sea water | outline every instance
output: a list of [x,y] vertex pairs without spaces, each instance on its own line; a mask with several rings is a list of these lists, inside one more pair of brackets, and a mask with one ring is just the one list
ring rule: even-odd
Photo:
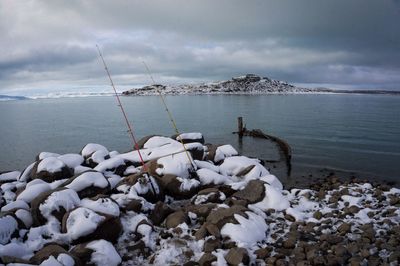
[[[203,132],[207,142],[216,143],[232,143],[243,152],[266,159],[276,159],[277,155],[270,151],[271,147],[257,140],[245,139],[242,145],[238,146],[237,137],[231,133],[237,130],[237,117],[242,116],[248,129],[258,128],[270,134],[284,139],[292,146],[293,156],[293,171],[324,168],[335,169],[399,181],[400,147],[400,97],[391,95],[323,94],[297,95],[229,95],[167,96],[166,101],[181,132]],[[35,156],[42,151],[61,153],[78,153],[86,143],[99,143],[105,145],[108,149],[123,152],[130,150],[132,145],[128,136],[122,115],[113,97],[88,97],[82,98],[41,99],[0,102],[0,171],[22,169],[35,160]],[[173,135],[174,131],[159,97],[155,96],[121,97],[137,138],[150,134]]]

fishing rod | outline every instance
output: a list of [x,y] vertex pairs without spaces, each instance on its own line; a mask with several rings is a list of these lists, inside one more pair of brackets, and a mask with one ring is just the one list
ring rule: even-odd
[[[184,143],[182,138],[175,121],[167,105],[164,97],[160,90],[156,87],[158,86],[154,86],[161,99],[166,112],[167,112],[169,119],[174,129],[176,134],[177,134],[177,138],[181,143],[183,147],[189,162],[193,168],[194,169],[196,169],[196,167]],[[142,62],[144,65],[153,84],[156,84],[154,79],[149,68],[145,62],[146,61],[142,61]]]
[[145,164],[137,142],[133,132],[133,128],[127,117],[126,113],[122,104],[120,100],[120,98],[117,92],[109,70],[98,45],[96,43],[96,47],[98,51],[100,57],[103,63],[106,72],[109,79],[115,95],[118,102],[118,106],[120,107],[122,113],[128,129],[128,132],[132,140],[133,145],[135,150],[137,150],[143,170],[146,172],[147,168]]

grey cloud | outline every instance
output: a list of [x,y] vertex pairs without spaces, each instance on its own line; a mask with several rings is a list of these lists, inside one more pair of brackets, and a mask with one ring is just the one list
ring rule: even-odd
[[120,85],[131,85],[149,83],[141,60],[147,61],[159,82],[183,82],[225,79],[235,75],[251,72],[297,83],[326,83],[353,86],[368,84],[377,87],[398,87],[400,72],[400,7],[398,0],[343,0],[327,1],[313,0],[297,1],[293,0],[269,1],[188,1],[184,0],[166,1],[60,1],[5,1],[0,2],[0,47],[2,54],[0,61],[0,90],[38,85],[45,86],[47,78],[49,86],[60,84],[102,85],[105,81],[104,73],[96,53],[95,44],[99,43],[115,79]]

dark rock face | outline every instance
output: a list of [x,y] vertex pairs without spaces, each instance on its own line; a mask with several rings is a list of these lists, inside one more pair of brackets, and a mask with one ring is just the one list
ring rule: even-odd
[[38,171],[38,167],[41,162],[50,158],[45,158],[47,159],[40,160],[36,162],[31,171],[30,175],[32,179],[40,179],[44,181],[49,183],[54,181],[59,180],[70,178],[73,174],[73,170],[69,168],[63,163],[60,161],[61,162],[63,166],[56,171],[52,172],[46,171],[44,170]]
[[252,204],[263,200],[265,196],[265,182],[264,182],[260,180],[251,180],[244,189],[233,194],[232,197],[237,198],[235,199],[245,200],[248,204]]

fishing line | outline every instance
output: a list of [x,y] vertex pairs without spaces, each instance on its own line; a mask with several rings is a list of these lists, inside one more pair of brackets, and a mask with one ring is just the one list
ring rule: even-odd
[[[176,134],[177,134],[177,138],[181,143],[183,147],[189,162],[192,165],[193,169],[196,169],[196,167],[185,145],[181,136],[181,134],[178,129],[175,121],[167,105],[164,97],[160,90],[159,90],[157,86],[154,86],[161,99],[166,112],[167,112],[169,119],[174,129]],[[154,85],[156,84],[154,79],[149,68],[145,62],[146,61],[142,61],[142,62],[144,65]]]
[[109,79],[115,95],[117,99],[118,103],[118,105],[120,108],[127,126],[129,135],[130,135],[135,150],[137,150],[140,160],[141,163],[144,171],[146,171],[146,166],[145,164],[137,142],[133,132],[133,128],[127,117],[126,113],[122,104],[120,100],[120,98],[117,92],[109,70],[98,45],[96,44],[97,49],[100,57],[102,61],[106,72]]

